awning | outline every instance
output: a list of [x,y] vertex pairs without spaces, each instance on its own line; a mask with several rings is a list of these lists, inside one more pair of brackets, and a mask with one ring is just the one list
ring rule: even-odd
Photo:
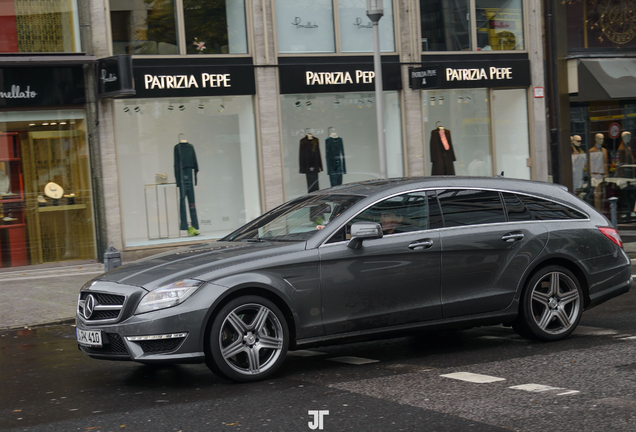
[[598,58],[596,59],[581,59],[578,65],[578,101],[597,101],[617,99],[629,99],[636,98],[636,58]]

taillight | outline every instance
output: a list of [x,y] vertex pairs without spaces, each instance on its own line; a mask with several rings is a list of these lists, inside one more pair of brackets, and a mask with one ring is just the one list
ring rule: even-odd
[[623,244],[619,234],[617,230],[613,228],[609,227],[599,227],[599,229],[607,238],[620,247],[623,248]]

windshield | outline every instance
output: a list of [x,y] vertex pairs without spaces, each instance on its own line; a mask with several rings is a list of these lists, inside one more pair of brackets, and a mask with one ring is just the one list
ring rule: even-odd
[[308,239],[329,223],[333,222],[340,214],[364,197],[351,195],[313,195],[302,197],[291,201],[269,212],[240,228],[226,237],[221,241],[233,241],[250,240],[254,241],[265,240],[290,241],[303,241]]

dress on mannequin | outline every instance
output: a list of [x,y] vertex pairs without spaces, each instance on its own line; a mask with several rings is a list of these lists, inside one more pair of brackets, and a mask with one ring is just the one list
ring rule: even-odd
[[188,230],[191,235],[198,235],[198,233],[190,232],[187,222],[186,207],[185,203],[187,198],[189,210],[191,225],[195,230],[199,229],[195,200],[194,187],[197,183],[197,174],[199,170],[194,146],[186,140],[181,140],[174,148],[174,169],[176,184],[179,189],[180,205],[180,230]]
[[431,175],[455,175],[454,165],[453,163],[456,159],[454,153],[450,130],[446,129],[442,127],[438,127],[431,132],[430,148],[432,167]]
[[326,148],[326,157],[327,171],[330,178],[331,187],[343,184],[342,183],[342,178],[343,174],[346,174],[346,168],[344,150],[343,139],[336,134],[338,133],[332,132],[325,142]]
[[601,212],[603,203],[603,182],[605,177],[609,174],[608,159],[608,154],[606,149],[602,147],[604,137],[601,133],[595,135],[595,141],[596,145],[591,148],[588,153],[589,161],[589,168],[591,185],[594,190],[594,207]]
[[573,184],[574,191],[583,188],[583,180],[585,165],[587,161],[587,157],[584,150],[581,147],[581,138],[578,134],[571,137],[572,155]]
[[318,138],[315,137],[309,133],[300,140],[299,151],[299,173],[306,175],[308,193],[319,190],[319,182],[318,178],[319,172],[323,171],[323,168]]
[[619,164],[634,164],[634,159],[633,150],[631,146],[631,133],[628,131],[624,131],[621,135],[621,141],[622,141],[617,150],[618,154],[618,160]]

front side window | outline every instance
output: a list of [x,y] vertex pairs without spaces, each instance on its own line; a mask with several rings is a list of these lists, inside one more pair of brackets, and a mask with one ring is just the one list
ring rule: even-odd
[[[245,7],[245,0],[184,0],[182,9],[177,8],[178,3],[174,0],[110,0],[111,29],[114,54],[149,55],[221,54],[247,54],[247,41]],[[184,29],[177,25],[180,13],[183,13]],[[180,40],[185,40],[185,53],[180,48]]]
[[445,227],[463,226],[505,222],[506,220],[502,203],[498,192],[494,191],[474,190],[446,190],[438,191],[438,199],[442,209]]
[[50,0],[44,1],[22,0],[0,1],[0,53],[38,53],[61,52],[81,52],[77,3],[76,0]]
[[383,234],[388,235],[425,230],[428,228],[428,200],[425,192],[413,192],[389,198],[363,211],[349,222],[349,228],[353,223],[360,222],[369,222],[378,223],[382,226]]

